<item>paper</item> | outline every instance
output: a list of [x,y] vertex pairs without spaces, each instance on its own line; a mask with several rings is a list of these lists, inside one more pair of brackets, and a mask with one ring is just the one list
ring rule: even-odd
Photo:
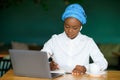
[[66,71],[62,70],[58,69],[60,70],[51,71],[51,73],[61,73],[65,74],[65,72]]

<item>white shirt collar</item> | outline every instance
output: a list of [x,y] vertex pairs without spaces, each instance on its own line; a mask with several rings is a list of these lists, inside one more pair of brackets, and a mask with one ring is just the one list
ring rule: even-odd
[[74,39],[70,39],[66,34],[64,31],[63,33],[65,36],[66,40],[71,41],[75,41],[79,39],[81,39],[79,38],[83,35],[79,32],[78,34]]

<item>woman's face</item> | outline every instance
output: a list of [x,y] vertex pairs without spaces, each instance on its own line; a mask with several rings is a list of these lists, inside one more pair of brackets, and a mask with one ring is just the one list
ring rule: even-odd
[[66,34],[70,39],[74,39],[78,34],[82,25],[79,20],[78,20],[75,18],[69,17],[71,18],[66,18],[64,24],[64,30]]

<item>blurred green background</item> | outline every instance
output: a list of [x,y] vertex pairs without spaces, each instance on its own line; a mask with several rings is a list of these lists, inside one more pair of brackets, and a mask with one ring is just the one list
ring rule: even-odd
[[[63,32],[63,23],[61,19],[61,16],[64,11],[64,10],[67,5],[68,4],[64,1],[66,0],[43,0],[43,3],[35,3],[34,0],[22,0],[22,2],[20,3],[14,4],[10,4],[10,6],[3,8],[0,9],[0,42],[10,43],[12,41],[16,41],[28,43],[35,43],[41,45],[42,45],[54,34],[58,34],[62,32]],[[77,0],[84,8],[86,12],[87,16],[87,24],[83,25],[83,28],[81,32],[82,33],[91,37],[95,40],[96,43],[120,43],[120,0]]]

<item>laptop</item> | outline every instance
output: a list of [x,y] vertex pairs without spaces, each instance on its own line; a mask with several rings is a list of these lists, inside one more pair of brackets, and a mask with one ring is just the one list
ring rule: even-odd
[[9,51],[12,64],[14,74],[18,76],[31,77],[46,78],[54,78],[60,76],[64,75],[62,74],[64,73],[51,73],[48,60],[47,53],[45,52],[40,51],[28,50],[22,50],[10,49]]

